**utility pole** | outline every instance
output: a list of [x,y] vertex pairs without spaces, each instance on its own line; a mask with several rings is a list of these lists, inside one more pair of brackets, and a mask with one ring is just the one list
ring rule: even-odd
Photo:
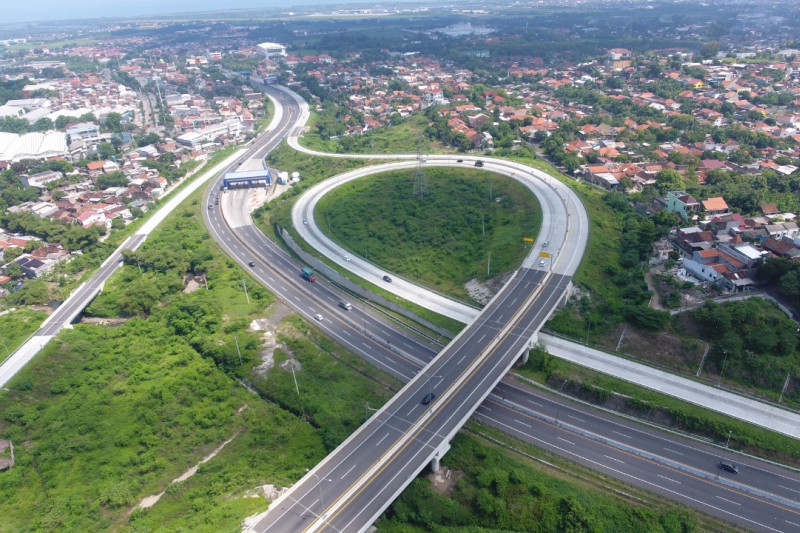
[[242,365],[242,361],[240,349],[238,343],[238,336],[235,335],[234,338],[235,343],[238,355],[239,360],[239,364]]
[[242,282],[244,290],[244,292],[246,296],[246,300],[248,305],[250,304],[249,296],[247,291],[246,284],[246,280],[243,279]]
[[487,277],[491,276],[490,275],[491,256],[491,251],[488,252],[487,269]]
[[296,389],[297,395],[300,396],[298,383],[296,379],[296,376],[293,364],[290,364],[291,372],[292,370],[293,379]]
[[429,194],[428,182],[423,168],[425,160],[425,157],[422,152],[422,145],[418,143],[417,152],[417,171],[415,177],[414,188],[413,193],[415,198],[421,199]]

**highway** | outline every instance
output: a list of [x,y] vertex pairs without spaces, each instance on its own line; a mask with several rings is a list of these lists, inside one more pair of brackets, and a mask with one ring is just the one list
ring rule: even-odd
[[[523,387],[507,376],[472,417],[553,452],[700,509],[758,531],[797,531],[800,518],[797,511],[800,482],[795,472],[744,457],[733,456],[742,467],[740,476],[722,474],[714,467],[720,455],[730,453],[683,437],[667,434],[593,409],[585,408],[551,393]],[[206,213],[212,234],[245,269],[249,260],[257,261],[252,274],[307,318],[320,311],[325,317],[321,323],[313,322],[340,343],[403,381],[410,381],[439,350],[435,344],[419,339],[397,324],[369,311],[369,306],[356,301],[349,312],[335,306],[342,294],[323,280],[310,284],[300,278],[298,265],[251,224],[234,229],[226,226],[216,207]],[[119,264],[119,255],[112,255],[89,281],[72,295],[46,322],[26,346],[35,350],[31,356],[88,303]],[[196,187],[225,167],[241,160],[241,169],[260,160],[289,128],[303,120],[301,113],[291,109],[291,101],[283,99],[279,91],[269,91],[284,103],[269,130],[273,142],[260,148],[255,158],[245,158],[242,150],[198,180]],[[304,511],[303,524],[324,513],[323,508],[332,508],[329,487],[335,478],[321,476],[316,470],[309,474],[319,496],[306,503],[316,503]],[[136,249],[174,204],[170,202],[122,247]],[[240,211],[250,191],[227,191],[222,197],[221,208]],[[444,401],[440,389],[442,378],[417,377],[417,394],[436,387],[441,396],[433,403]],[[15,358],[16,367],[2,365],[0,376],[3,384],[23,365]],[[409,409],[420,410],[419,398],[410,398]],[[529,276],[544,276],[546,272],[531,270]],[[384,418],[385,426],[393,425],[395,418]],[[353,511],[339,506],[341,516]],[[216,182],[206,195],[219,190]],[[430,422],[422,432],[426,436]]]
[[[507,377],[476,412],[474,418],[575,461],[731,521],[758,531],[791,531],[798,518],[796,494],[800,494],[800,484],[795,473],[760,461],[734,456],[747,472],[734,480],[714,468],[721,455],[731,454],[718,448],[644,426],[589,408],[572,405],[571,401],[545,392],[523,387]],[[359,302],[348,312],[335,306],[342,295],[323,280],[310,284],[299,277],[299,266],[252,225],[222,230],[239,250],[234,256],[244,267],[250,259],[257,261],[252,273],[309,319],[318,311],[326,317],[317,325],[338,341],[382,369],[406,381],[418,374],[419,368],[433,356],[436,348],[415,340],[395,324],[363,314]],[[329,471],[315,469],[294,487],[306,490],[306,500],[287,510],[283,501],[276,504],[305,525],[329,513],[322,509],[333,509],[331,484],[341,483]],[[243,191],[229,191],[223,197],[223,210],[232,205],[240,213],[247,194]],[[442,381],[434,371],[431,378],[423,374],[417,393],[425,393],[439,386]],[[418,409],[420,398],[410,398],[409,410]],[[285,530],[282,522],[264,530]],[[250,530],[262,530],[253,520]],[[348,515],[347,509],[359,506],[350,504],[340,514]],[[680,486],[678,490],[670,490],[669,482]],[[395,417],[389,416],[387,424],[394,424]],[[401,345],[399,339],[406,338],[406,345]]]

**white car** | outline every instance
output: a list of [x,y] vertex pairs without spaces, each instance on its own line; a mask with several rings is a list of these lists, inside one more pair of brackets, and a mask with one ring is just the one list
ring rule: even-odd
[[314,317],[317,321],[321,321],[323,320],[323,316],[320,314],[315,314]]
[[351,259],[349,255],[344,255],[343,258],[345,261],[349,262]]

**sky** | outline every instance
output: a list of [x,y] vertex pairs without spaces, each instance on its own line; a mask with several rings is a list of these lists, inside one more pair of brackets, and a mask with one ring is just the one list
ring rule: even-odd
[[0,19],[3,23],[112,17],[130,17],[159,14],[266,7],[273,8],[288,8],[292,6],[355,3],[369,4],[369,0],[194,0],[35,0],[31,2],[12,0],[3,0]]

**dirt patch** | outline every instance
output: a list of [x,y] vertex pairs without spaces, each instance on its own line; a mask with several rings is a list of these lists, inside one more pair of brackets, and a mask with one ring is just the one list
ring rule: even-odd
[[485,282],[481,282],[474,278],[465,283],[464,287],[471,299],[482,305],[486,305],[503,286],[512,273],[507,273],[490,279]]
[[267,484],[255,488],[245,493],[244,498],[264,498],[273,502],[289,489],[285,487],[277,487],[271,484]]
[[259,354],[262,362],[253,369],[256,374],[264,377],[274,365],[274,359],[275,351],[279,349],[287,353],[289,352],[288,348],[277,340],[277,328],[287,315],[292,313],[291,308],[280,302],[276,302],[270,309],[271,312],[267,318],[252,320],[249,330],[257,332],[262,332],[261,339],[261,350]]
[[195,291],[201,287],[201,285],[196,281],[197,280],[191,279],[186,282],[186,285],[183,291],[185,293],[190,293]]
[[450,497],[454,491],[456,483],[465,476],[464,472],[451,470],[445,467],[440,467],[438,472],[428,474],[426,477],[430,481],[432,489],[444,497]]
[[[639,358],[660,366],[686,372],[695,372],[699,366],[705,347],[705,342],[689,338],[683,339],[668,334],[643,331],[628,326],[619,348],[619,352]],[[612,345],[612,349],[617,347]]]
[[115,318],[93,317],[82,317],[80,321],[81,324],[88,324],[106,326],[118,326],[127,322],[130,318]]
[[[198,468],[201,464],[205,463],[214,457],[229,443],[239,434],[238,429],[233,435],[195,465],[182,474],[178,477],[172,480],[171,484],[184,481],[195,474]],[[133,508],[129,510],[128,515],[132,513],[135,508],[148,508],[153,506],[165,494],[166,489],[160,493],[145,497]],[[246,408],[246,403],[240,410]]]

